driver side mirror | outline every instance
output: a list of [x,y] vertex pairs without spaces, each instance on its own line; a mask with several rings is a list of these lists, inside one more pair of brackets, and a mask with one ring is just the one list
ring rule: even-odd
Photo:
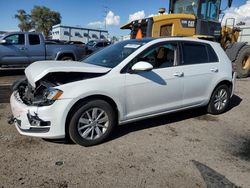
[[144,61],[140,61],[138,62],[134,65],[133,65],[131,69],[132,69],[133,72],[149,71],[150,71],[154,68],[153,67],[150,63]]
[[8,42],[4,39],[2,40],[0,40],[0,44],[6,44]]

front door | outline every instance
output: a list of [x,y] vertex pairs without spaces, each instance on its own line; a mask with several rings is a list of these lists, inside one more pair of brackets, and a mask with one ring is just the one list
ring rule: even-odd
[[20,67],[21,66],[25,66],[29,64],[29,59],[27,49],[25,43],[25,38],[24,34],[12,34],[14,35],[9,35],[2,39],[7,41],[3,44],[0,44],[1,53],[0,58],[0,62],[1,66],[16,66]]
[[178,57],[177,43],[171,42],[172,43],[166,42],[150,48],[141,54],[132,61],[129,66],[131,67],[137,62],[141,61],[145,61],[152,64],[154,68],[150,71],[138,72],[131,72],[131,68],[128,68],[126,75],[125,87],[126,95],[126,109],[127,119],[140,118],[138,117],[156,114],[177,109],[182,107],[182,93],[183,89],[182,78],[182,74],[180,71],[178,66],[174,66],[177,64]]

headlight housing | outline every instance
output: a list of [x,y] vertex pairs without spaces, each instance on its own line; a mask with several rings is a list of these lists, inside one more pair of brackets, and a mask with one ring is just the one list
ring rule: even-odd
[[[52,87],[47,87],[49,88],[46,88],[43,92],[41,97],[37,97],[35,98],[38,100],[34,100],[33,103],[34,104],[40,106],[48,106],[52,104],[57,100],[58,100],[63,93],[64,92],[58,89],[56,89]],[[40,98],[40,100],[38,99]]]
[[52,88],[48,88],[48,90],[46,92],[46,96],[47,100],[51,100],[54,101],[60,98],[60,97],[63,93],[64,92],[58,89]]

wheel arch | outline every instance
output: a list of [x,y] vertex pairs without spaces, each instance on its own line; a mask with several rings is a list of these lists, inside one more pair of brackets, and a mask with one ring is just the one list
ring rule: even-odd
[[119,111],[118,106],[115,101],[111,98],[105,95],[96,94],[98,95],[93,95],[82,98],[75,102],[70,109],[67,114],[65,122],[65,132],[66,138],[69,138],[68,131],[69,127],[69,123],[71,119],[71,118],[74,113],[80,106],[88,101],[95,100],[103,100],[109,104],[110,104],[116,114],[117,122],[119,121],[119,117],[120,115]]
[[212,95],[218,86],[219,87],[221,85],[227,85],[229,89],[230,93],[230,96],[232,94],[233,90],[233,85],[232,81],[226,80],[222,80],[218,82],[211,93],[210,92],[209,100],[210,102],[210,100],[212,96]]
[[54,59],[59,60],[63,57],[68,56],[69,56],[73,58],[73,60],[76,60],[76,57],[74,53],[72,52],[59,52],[56,56],[56,58]]

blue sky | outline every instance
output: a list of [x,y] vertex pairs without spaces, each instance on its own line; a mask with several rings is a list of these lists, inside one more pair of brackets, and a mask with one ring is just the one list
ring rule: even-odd
[[[105,7],[107,7],[107,10],[113,12],[109,14],[111,19],[110,25],[106,26],[111,35],[115,35],[117,36],[121,35],[128,34],[128,31],[121,31],[119,27],[129,21],[129,16],[139,11],[144,11],[145,16],[148,16],[152,14],[156,14],[159,8],[159,7],[163,7],[168,8],[169,0],[105,0],[0,0],[0,5],[1,9],[0,16],[0,30],[17,30],[18,21],[14,17],[18,9],[23,9],[30,14],[30,10],[36,5],[49,7],[51,9],[60,12],[62,19],[62,24],[67,25],[74,26],[81,25],[79,26],[89,27],[98,24],[104,27],[103,23],[105,12]],[[246,0],[233,0],[233,7],[238,7],[246,3]],[[228,0],[222,0],[222,9],[225,8],[225,2]]]

